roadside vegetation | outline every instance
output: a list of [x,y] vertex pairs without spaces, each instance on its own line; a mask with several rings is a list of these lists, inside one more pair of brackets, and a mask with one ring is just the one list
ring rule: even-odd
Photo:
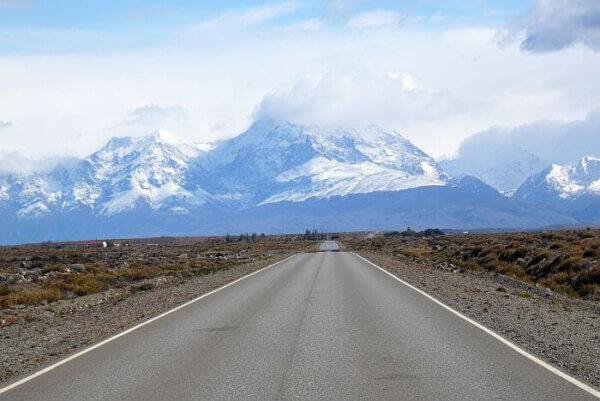
[[131,293],[153,290],[157,284],[153,281],[175,278],[181,279],[211,274],[236,267],[242,264],[269,258],[275,255],[307,248],[312,243],[301,236],[291,236],[239,235],[241,236],[206,239],[178,238],[98,243],[98,246],[79,245],[75,243],[48,243],[30,246],[0,248],[0,310],[36,305],[46,305],[62,299],[70,299],[106,291],[110,289],[128,287]]
[[444,234],[438,230],[428,230],[418,233],[409,229],[403,232],[386,233],[369,238],[362,236],[352,236],[345,238],[344,242],[348,248],[359,251],[366,250],[385,253],[392,256],[432,262],[451,268],[493,272],[539,286],[564,293],[572,297],[581,297],[587,299],[600,300],[600,230],[572,230],[531,233],[473,234]]

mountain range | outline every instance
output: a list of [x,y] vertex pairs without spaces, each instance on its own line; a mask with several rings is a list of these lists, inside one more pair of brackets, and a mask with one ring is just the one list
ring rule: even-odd
[[582,119],[568,122],[556,121],[541,121],[514,127],[495,127],[468,137],[460,144],[457,154],[451,159],[439,162],[445,171],[452,175],[470,174],[476,176],[496,188],[506,193],[514,192],[527,178],[554,164],[564,165],[575,162],[587,156],[600,156],[600,141],[598,135],[600,131],[600,112],[592,112]]
[[[169,132],[160,131],[145,137],[113,138],[101,149],[83,159],[69,160],[44,173],[0,175],[0,243],[9,243],[101,237],[139,237],[161,235],[204,235],[252,231],[269,233],[303,231],[307,228],[327,230],[366,230],[434,227],[463,229],[480,228],[519,228],[526,229],[596,220],[599,216],[588,211],[598,197],[596,180],[600,179],[597,159],[584,159],[585,167],[563,177],[560,193],[545,177],[558,175],[553,170],[545,171],[526,181],[513,197],[507,197],[473,176],[452,178],[438,163],[398,133],[371,126],[354,128],[308,126],[261,119],[239,136],[210,144],[187,143]],[[589,189],[569,193],[579,199],[581,207],[571,208],[549,200],[564,193],[571,182]],[[564,166],[561,171],[572,172],[573,166]]]
[[576,162],[563,165],[554,164],[528,178],[517,190],[514,194],[515,198],[531,203],[552,208],[572,215],[581,222],[600,222],[600,158],[587,156]]

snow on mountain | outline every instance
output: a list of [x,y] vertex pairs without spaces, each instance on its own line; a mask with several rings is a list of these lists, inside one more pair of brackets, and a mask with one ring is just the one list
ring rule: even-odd
[[457,176],[467,174],[476,176],[499,190],[513,190],[519,187],[527,178],[554,163],[563,165],[590,155],[600,155],[600,112],[593,112],[583,119],[569,122],[555,121],[542,121],[511,128],[496,127],[476,134],[464,140],[461,144],[457,156],[439,163],[449,175]]
[[[84,159],[64,165],[59,165],[48,173],[19,176],[12,175],[0,177],[0,201],[11,203],[17,215],[21,217],[33,217],[70,210],[89,210],[96,214],[111,215],[133,209],[142,202],[156,210],[168,207],[174,200],[187,205],[202,205],[210,196],[200,186],[188,179],[188,166],[204,152],[199,146],[186,143],[168,132],[159,131],[146,137],[128,138],[113,138],[103,148]],[[177,212],[184,212],[188,209],[176,204]]]
[[381,191],[395,191],[427,185],[446,185],[449,179],[436,162],[397,133],[385,131],[373,126],[358,128],[336,128],[296,125],[285,122],[263,120],[254,124],[242,135],[221,143],[208,155],[208,168],[221,172],[221,180],[250,204],[263,204],[284,201],[302,201],[312,197],[323,198]]
[[[160,209],[174,198],[187,205],[202,205],[209,196],[198,184],[189,180],[187,175],[190,164],[204,152],[198,146],[184,142],[173,134],[163,131],[158,131],[149,136],[133,138],[113,138],[103,148],[85,159],[90,163],[92,182],[97,184],[92,191],[88,191],[88,181],[84,182],[83,193],[94,198],[100,198],[99,213],[111,215],[135,208],[139,201],[146,203],[154,210]],[[185,213],[186,208],[178,204],[176,211]]]
[[57,167],[48,173],[0,177],[0,202],[12,203],[17,215],[32,217],[72,210],[88,211],[95,215],[110,216],[134,210],[141,206],[172,213],[187,213],[209,202],[245,207],[282,201],[301,201],[311,197],[324,197],[381,191],[395,191],[427,185],[446,185],[449,179],[435,161],[398,134],[371,127],[349,129],[294,125],[289,123],[264,120],[255,123],[244,133],[234,138],[213,144],[197,144],[187,143],[171,133],[159,131],[144,137],[113,138],[102,148],[84,159]]
[[[473,177],[452,180],[434,160],[397,133],[375,127],[337,128],[298,125],[261,119],[237,137],[210,144],[188,143],[169,133],[161,131],[145,137],[113,138],[101,149],[85,158],[64,162],[48,172],[25,175],[0,175],[0,217],[5,224],[0,225],[0,243],[93,237],[137,237],[157,235],[195,235],[258,230],[273,233],[310,227],[329,229],[381,229],[423,224],[451,228],[475,227],[529,228],[552,224],[570,224],[576,221],[571,215],[549,209],[539,209],[519,200],[502,196],[493,188]],[[587,158],[581,170],[592,176],[598,159]],[[599,185],[578,178],[572,182],[592,190]],[[596,208],[584,212],[583,218],[593,218]]]
[[[261,229],[268,233],[316,227],[352,227],[366,229],[402,226],[408,222],[449,227],[531,227],[548,224],[568,224],[576,221],[569,215],[551,210],[540,210],[519,200],[503,196],[473,176],[453,181],[434,160],[397,133],[375,127],[337,128],[298,125],[270,120],[259,120],[240,136],[210,144],[188,143],[169,133],[161,131],[145,137],[113,138],[101,149],[85,158],[64,162],[48,172],[23,175],[0,175],[0,217],[5,224],[0,226],[0,243],[75,238],[86,236],[114,237],[160,235],[192,235],[222,233],[226,228],[231,231]],[[591,191],[600,188],[597,182],[583,179],[584,175],[596,176],[598,159],[588,158],[575,173],[569,173],[570,181]]]
[[[580,215],[583,220],[591,221],[590,216],[597,214],[598,206],[600,206],[600,158],[588,156],[576,162],[563,165],[554,164],[529,178],[522,184],[514,194],[515,198],[533,203],[548,205]],[[596,209],[596,213],[592,210],[584,211],[588,209]]]

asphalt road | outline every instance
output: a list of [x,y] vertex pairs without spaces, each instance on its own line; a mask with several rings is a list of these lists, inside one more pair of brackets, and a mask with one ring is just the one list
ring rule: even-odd
[[576,386],[531,361],[491,336],[352,254],[344,252],[322,252],[299,255],[238,282],[68,362],[0,395],[0,400],[86,400],[293,400],[575,400],[580,401],[596,399]]
[[319,247],[320,251],[338,251],[339,249],[338,243],[335,241],[328,240],[322,242]]

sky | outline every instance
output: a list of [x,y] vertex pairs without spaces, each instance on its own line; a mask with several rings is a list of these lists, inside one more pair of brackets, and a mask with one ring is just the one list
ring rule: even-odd
[[561,123],[585,119],[600,108],[600,7],[598,0],[437,0],[387,1],[368,0],[290,1],[134,1],[0,0],[0,170],[23,170],[27,164],[40,166],[64,156],[82,157],[98,149],[112,136],[142,136],[158,129],[170,130],[188,141],[207,142],[238,135],[258,118],[284,119],[295,123],[344,126],[375,125],[400,132],[430,155],[440,159],[454,156],[463,140],[477,133],[499,127],[514,127],[550,120]]

